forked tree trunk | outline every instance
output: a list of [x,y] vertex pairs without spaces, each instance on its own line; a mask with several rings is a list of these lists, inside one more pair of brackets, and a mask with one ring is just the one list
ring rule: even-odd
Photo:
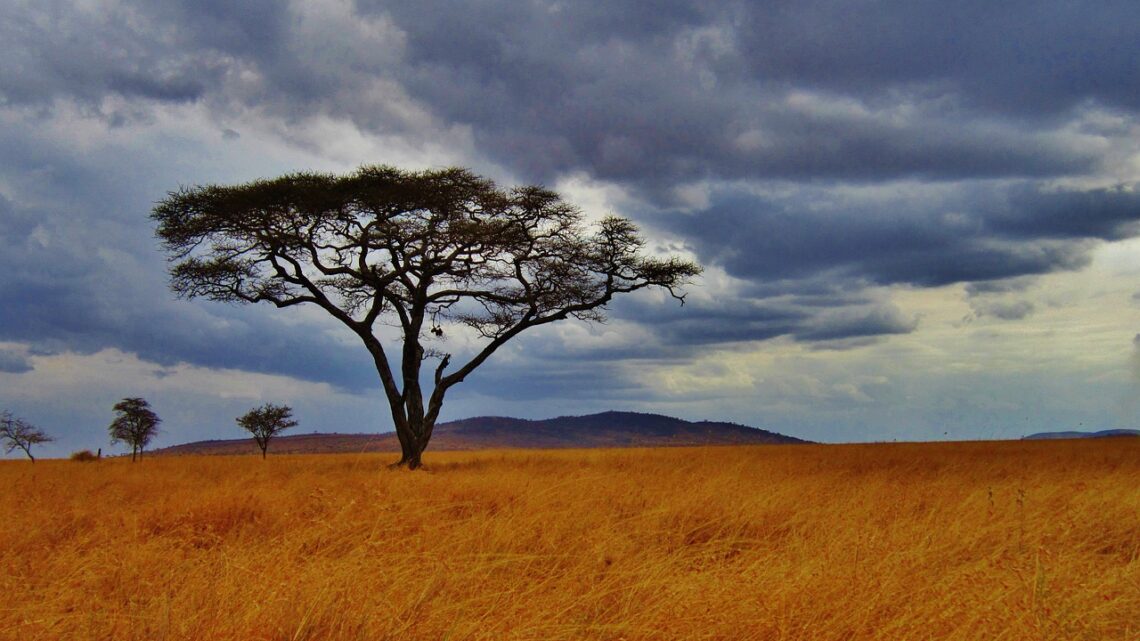
[[422,454],[426,448],[430,439],[430,429],[424,431],[422,423],[419,429],[414,429],[410,426],[406,427],[397,426],[397,434],[401,447],[401,459],[391,467],[407,467],[410,471],[422,467]]
[[414,444],[410,444],[406,446],[402,446],[402,454],[401,458],[396,465],[398,467],[405,466],[410,470],[415,470],[422,466],[422,455],[423,449]]
[[424,397],[419,378],[425,351],[418,340],[424,317],[423,307],[427,301],[423,301],[418,310],[414,310],[412,324],[405,329],[406,335],[414,338],[404,343],[401,372],[403,381],[403,391],[399,392],[389,370],[382,349],[370,334],[364,337],[377,363],[377,370],[384,385],[395,429],[401,448],[401,458],[389,467],[404,467],[414,471],[422,466],[422,454],[430,441],[435,421],[438,416],[445,388],[439,388],[441,373],[449,361],[449,356],[445,356],[436,372],[436,386],[425,408]]

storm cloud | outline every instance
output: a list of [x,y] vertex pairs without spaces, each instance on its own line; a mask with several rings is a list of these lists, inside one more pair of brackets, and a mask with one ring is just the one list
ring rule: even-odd
[[454,3],[358,1],[10,0],[0,27],[0,249],[0,344],[0,373],[30,376],[35,354],[128,352],[162,369],[182,365],[287,376],[357,394],[376,386],[368,358],[336,325],[318,315],[174,300],[147,215],[155,202],[180,185],[233,182],[302,169],[343,169],[374,162],[435,166],[459,162],[505,182],[581,185],[589,215],[615,213],[635,219],[657,247],[689,253],[708,268],[683,308],[667,297],[615,301],[610,334],[570,332],[524,341],[472,387],[472,395],[551,399],[594,395],[612,405],[656,394],[631,378],[631,363],[679,366],[715,349],[791,343],[824,358],[921,334],[928,322],[888,293],[958,287],[954,299],[979,318],[1011,325],[1031,321],[1048,307],[1024,293],[1042,278],[1093,269],[1099,248],[1140,236],[1140,93],[1135,91],[1140,64],[1140,6],[1133,2],[771,2],[486,2],[458,7]]
[[1084,267],[1096,242],[1134,236],[1140,219],[1140,196],[1132,186],[1080,191],[1060,190],[1020,182],[1010,186],[958,186],[950,195],[942,185],[888,185],[869,194],[843,194],[843,188],[775,188],[772,195],[729,191],[698,216],[686,211],[660,215],[659,224],[694,243],[702,259],[724,265],[731,275],[756,281],[809,278],[821,274],[882,284],[937,286],[958,282],[991,281]]
[[549,181],[574,170],[654,191],[702,179],[829,178],[878,181],[888,177],[960,178],[1055,176],[1090,170],[1102,159],[1101,139],[1119,131],[1121,121],[1089,120],[1088,114],[1105,110],[1125,116],[1140,106],[1131,86],[1136,72],[1137,9],[1129,3],[1103,3],[1092,9],[1068,4],[888,2],[856,7],[830,2],[703,5],[695,2],[643,3],[485,3],[460,9],[449,3],[311,2],[132,2],[105,0],[80,8],[65,2],[18,4],[4,25],[4,52],[10,61],[0,79],[5,104],[47,107],[72,99],[93,110],[131,112],[106,100],[118,96],[144,112],[147,102],[204,101],[220,109],[256,109],[294,119],[319,114],[348,118],[367,131],[423,135],[430,122],[470,126],[480,151],[527,179]]

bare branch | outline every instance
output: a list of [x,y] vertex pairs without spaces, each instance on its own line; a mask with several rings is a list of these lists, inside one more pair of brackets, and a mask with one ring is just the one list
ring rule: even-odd
[[15,417],[5,409],[0,414],[0,437],[4,442],[5,454],[9,453],[18,448],[34,463],[35,459],[31,452],[31,446],[56,440],[39,428],[19,418]]

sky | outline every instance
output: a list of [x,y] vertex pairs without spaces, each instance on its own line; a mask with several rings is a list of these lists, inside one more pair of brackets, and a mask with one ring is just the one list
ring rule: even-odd
[[233,419],[265,401],[292,405],[302,431],[377,432],[392,429],[375,371],[361,344],[321,311],[176,300],[149,213],[166,194],[183,186],[230,184],[302,170],[348,172],[368,163],[415,169],[465,166],[504,185],[544,184],[594,218],[614,213],[637,221],[653,253],[691,257],[705,266],[682,307],[662,292],[642,292],[614,301],[606,324],[558,323],[519,337],[448,395],[443,420],[490,414],[538,418],[614,409],[737,422],[825,442],[1013,438],[1040,431],[1140,427],[1140,12],[1135,2],[881,0],[767,2],[481,1],[465,3],[328,0],[0,0],[0,405],[57,438],[36,451],[49,457],[108,446],[106,428],[119,398],[142,395],[165,421],[154,445],[243,436]]

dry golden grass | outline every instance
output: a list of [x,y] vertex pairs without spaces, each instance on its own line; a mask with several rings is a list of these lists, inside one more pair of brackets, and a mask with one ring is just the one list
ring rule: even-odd
[[7,639],[242,639],[782,639],[1140,640],[1140,439],[1111,441],[713,448],[597,451],[429,453],[427,474],[381,469],[391,455],[173,458],[79,464],[66,461],[1,464],[0,636]]

